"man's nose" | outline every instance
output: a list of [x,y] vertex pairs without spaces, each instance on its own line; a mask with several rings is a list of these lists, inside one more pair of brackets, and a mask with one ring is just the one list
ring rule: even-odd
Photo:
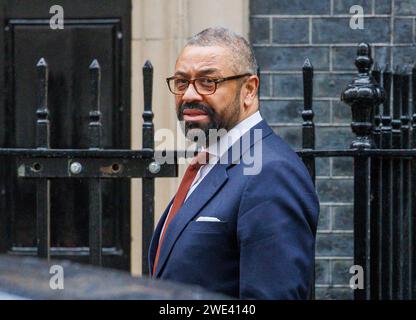
[[188,88],[187,88],[182,97],[182,100],[186,102],[196,101],[200,101],[203,99],[201,95],[196,91],[194,84],[189,84]]

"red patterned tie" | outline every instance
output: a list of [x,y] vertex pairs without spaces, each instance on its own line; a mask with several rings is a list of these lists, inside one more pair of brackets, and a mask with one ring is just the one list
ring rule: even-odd
[[207,163],[209,154],[206,152],[199,152],[197,156],[193,158],[190,164],[186,170],[181,182],[174,200],[170,211],[166,219],[165,225],[162,232],[159,242],[155,258],[153,269],[153,275],[155,275],[156,270],[159,258],[162,242],[164,238],[165,233],[171,221],[174,217],[182,205],[200,167]]

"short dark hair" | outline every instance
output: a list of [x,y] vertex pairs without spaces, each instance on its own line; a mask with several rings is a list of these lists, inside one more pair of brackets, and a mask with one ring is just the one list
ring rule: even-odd
[[254,75],[257,74],[258,65],[252,48],[248,41],[242,36],[224,27],[212,27],[203,30],[189,39],[185,46],[221,46],[230,49],[233,54],[233,68],[236,73],[250,73]]

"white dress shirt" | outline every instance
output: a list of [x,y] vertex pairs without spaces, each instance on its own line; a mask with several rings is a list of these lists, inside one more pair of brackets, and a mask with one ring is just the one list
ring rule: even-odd
[[[247,118],[240,122],[224,135],[220,137],[219,141],[215,141],[212,145],[209,145],[207,149],[203,148],[202,147],[201,151],[205,151],[209,153],[209,162],[201,167],[198,171],[192,183],[190,188],[184,201],[185,202],[192,193],[214,166],[225,152],[243,135],[258,123],[262,120],[259,110],[253,114]],[[170,206],[168,216],[170,212],[172,206]],[[162,229],[161,234],[163,233],[164,225]]]

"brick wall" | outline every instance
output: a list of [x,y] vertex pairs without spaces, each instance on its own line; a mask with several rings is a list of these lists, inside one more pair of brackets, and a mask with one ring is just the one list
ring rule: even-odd
[[[303,108],[302,94],[302,65],[305,58],[309,58],[314,67],[314,105],[316,129],[316,148],[347,148],[354,137],[350,127],[351,117],[350,108],[339,101],[339,97],[343,89],[353,78],[356,72],[354,61],[357,43],[363,41],[369,42],[373,48],[373,57],[383,68],[385,64],[412,64],[416,58],[416,20],[416,0],[250,0],[250,36],[261,70],[261,113],[270,125],[296,150],[301,147],[301,112]],[[348,269],[352,265],[353,243],[352,207],[353,195],[352,161],[348,158],[332,158],[317,160],[317,179],[316,184],[321,204],[321,208],[316,247],[316,299],[350,299],[354,295],[348,285],[350,276]],[[352,5],[361,5],[364,10],[364,30],[352,30],[349,26],[350,15],[349,10]]]

